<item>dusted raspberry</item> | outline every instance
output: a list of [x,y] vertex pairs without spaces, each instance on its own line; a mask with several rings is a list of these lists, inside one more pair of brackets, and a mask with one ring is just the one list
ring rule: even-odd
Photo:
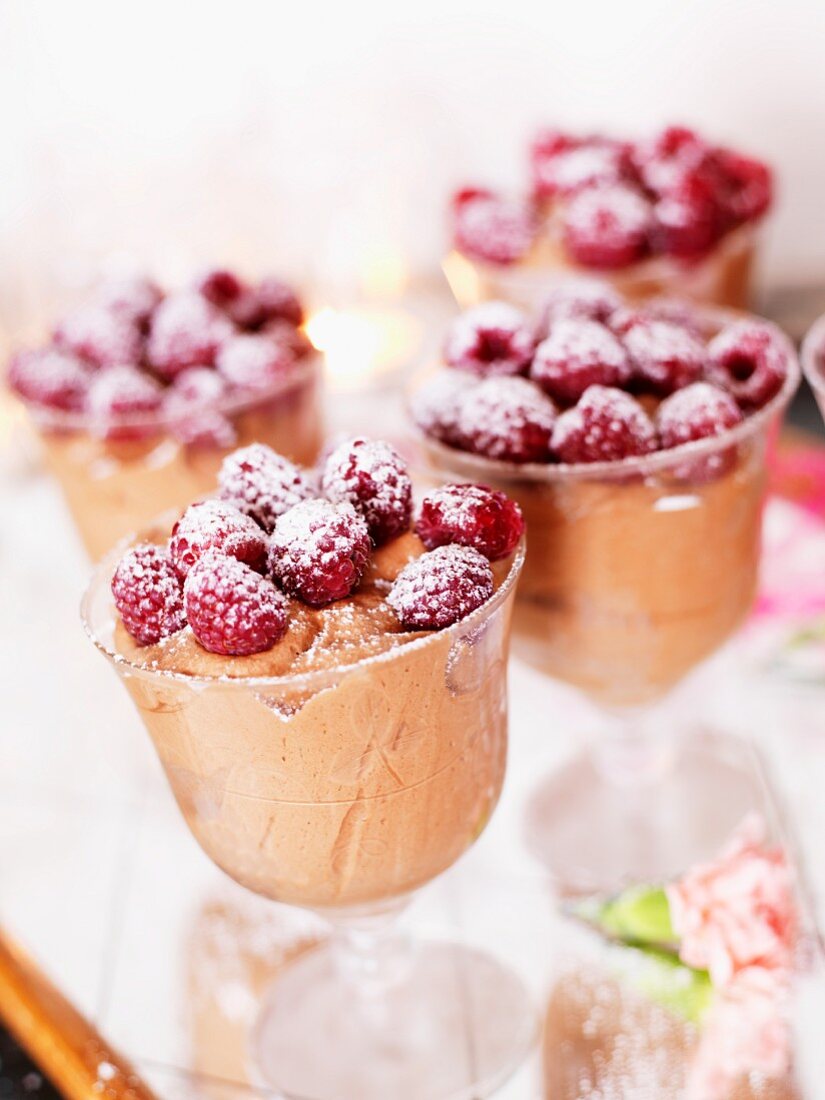
[[494,579],[488,560],[476,549],[456,544],[437,548],[410,562],[397,577],[387,597],[387,603],[395,612],[404,628],[410,630],[428,630],[445,628],[463,619],[485,603],[493,593]]
[[415,424],[430,437],[451,446],[459,446],[461,442],[459,427],[460,408],[464,397],[475,384],[470,375],[457,371],[444,370],[437,373],[421,386],[410,399],[410,413]]
[[245,563],[261,573],[266,566],[267,546],[265,536],[261,529],[252,519],[224,501],[209,499],[189,506],[173,527],[169,545],[169,554],[180,577],[184,580],[195,562],[208,550],[214,549]]
[[726,149],[721,149],[716,151],[720,167],[725,176],[728,187],[725,203],[728,214],[733,222],[739,223],[760,218],[769,210],[773,199],[773,179],[771,171],[764,163]]
[[536,230],[534,212],[524,203],[495,196],[480,196],[466,201],[454,210],[453,234],[455,247],[468,256],[494,264],[507,265],[515,263],[524,257],[532,245]]
[[159,305],[153,316],[147,349],[149,362],[161,376],[170,379],[191,366],[213,366],[220,346],[232,335],[233,326],[222,312],[198,293],[191,291],[170,295]]
[[609,186],[584,188],[571,198],[562,212],[562,230],[565,246],[572,259],[582,266],[609,270],[624,267],[644,258],[648,251],[653,220],[651,205],[645,197],[629,186],[618,184]]
[[466,449],[493,459],[522,463],[547,461],[550,457],[550,442],[556,418],[556,407],[534,384],[522,378],[500,377],[484,380],[467,392],[459,409],[458,432],[461,445]]
[[313,489],[299,468],[264,444],[254,443],[229,455],[224,459],[218,475],[219,496],[253,519],[267,532],[271,532],[275,525],[276,519],[295,505],[313,496]]
[[164,397],[164,390],[153,377],[133,366],[124,365],[112,367],[98,372],[93,376],[89,386],[86,407],[95,429],[108,438],[134,438],[153,430],[152,423],[140,424],[141,420],[154,417],[160,411]]
[[615,311],[622,307],[623,299],[609,284],[593,279],[584,278],[565,281],[552,290],[545,302],[537,329],[539,339],[545,339],[555,322],[562,319],[575,318],[606,323]]
[[226,395],[227,386],[222,377],[212,368],[194,367],[181,372],[166,391],[164,397],[164,410],[173,436],[186,446],[228,450],[237,444],[237,432],[231,421],[219,409]]
[[370,555],[371,543],[366,521],[350,504],[314,499],[297,504],[277,520],[270,544],[269,565],[271,573],[287,593],[314,607],[321,607],[348,596],[360,581]]
[[718,436],[742,422],[743,416],[736,402],[730,394],[709,383],[697,382],[673,394],[661,403],[656,414],[656,423],[661,444],[665,448],[675,447],[685,443],[705,438]]
[[703,375],[707,354],[703,343],[687,329],[680,325],[654,319],[640,312],[634,322],[628,323],[623,336],[625,346],[633,363],[634,375],[648,388],[658,394],[666,395],[699,380]]
[[527,371],[535,344],[530,324],[524,314],[505,302],[489,301],[463,312],[449,327],[444,348],[444,359],[449,366],[469,371],[478,375],[521,374]]
[[607,327],[595,321],[563,319],[554,324],[548,337],[537,347],[529,375],[549,396],[563,404],[574,404],[590,385],[619,386],[626,384],[631,375],[630,363],[624,348]]
[[422,502],[415,529],[425,546],[430,550],[446,544],[458,544],[472,547],[492,562],[506,557],[512,553],[524,531],[524,520],[519,506],[504,493],[481,485],[457,484],[447,485],[428,494]]
[[486,188],[471,186],[467,186],[456,191],[452,196],[450,202],[450,208],[453,214],[463,206],[477,199],[493,199],[496,197],[494,192]]
[[54,340],[57,346],[72,353],[98,367],[139,363],[143,355],[144,338],[135,317],[90,303],[63,319],[55,329]]
[[283,320],[296,327],[303,323],[304,313],[300,300],[292,287],[275,277],[266,277],[254,286],[245,289],[228,307],[229,314],[236,324],[245,329],[257,329],[270,321]]
[[143,329],[147,326],[152,313],[163,298],[163,293],[154,282],[143,276],[128,276],[107,280],[99,286],[94,296],[95,303],[106,310],[123,314],[132,319]]
[[761,320],[740,320],[729,325],[713,338],[708,347],[709,363],[706,372],[708,380],[728,391],[744,409],[756,409],[767,403],[781,388],[788,373],[793,351],[788,339],[777,326]]
[[174,394],[176,399],[194,406],[203,407],[216,404],[222,400],[226,393],[226,384],[221,375],[211,368],[205,367],[192,367],[183,371],[175,377],[171,388],[168,392],[170,396]]
[[214,305],[226,311],[248,289],[242,281],[231,271],[224,269],[212,269],[205,272],[196,280],[195,289],[205,298]]
[[286,376],[294,360],[292,354],[281,344],[267,334],[244,334],[230,336],[218,352],[216,364],[218,371],[229,384],[240,389],[265,389],[279,379]]
[[551,155],[537,156],[533,154],[533,186],[535,197],[542,198],[571,195],[583,187],[621,182],[632,175],[630,147],[620,142],[602,138],[590,138],[578,142],[572,147],[558,150]]
[[349,502],[365,519],[373,542],[378,546],[409,529],[412,510],[412,485],[405,462],[397,452],[385,442],[357,438],[344,441],[327,457],[322,474],[322,491],[332,502]]
[[716,183],[699,169],[683,174],[656,203],[654,209],[655,222],[654,237],[658,251],[684,259],[696,258],[707,252],[715,245],[726,228],[726,221]]
[[75,412],[83,408],[91,375],[90,369],[73,355],[50,348],[28,351],[22,351],[13,356],[8,369],[8,380],[10,387],[24,399],[33,403],[65,412]]
[[174,420],[170,427],[172,435],[185,446],[199,449],[230,450],[238,445],[238,432],[229,418],[214,408],[204,408],[189,413]]
[[184,609],[181,583],[171,561],[165,551],[159,546],[143,543],[128,550],[121,559],[113,575],[111,587],[116,607],[129,634],[141,645],[155,644],[185,627]]
[[685,171],[699,166],[708,154],[708,145],[694,131],[684,127],[671,126],[664,129],[650,140],[637,145],[634,154],[636,167],[646,188],[657,195],[668,193]]
[[290,321],[276,319],[265,324],[260,331],[290,354],[293,359],[302,359],[314,352],[314,347],[309,338],[303,330],[294,326]]
[[245,656],[269,650],[285,634],[288,624],[288,605],[286,600],[270,581],[240,561],[216,551],[210,551],[203,555],[189,570],[184,587],[184,599],[187,619],[197,641],[210,652],[231,656]]
[[653,424],[637,401],[622,390],[600,386],[594,386],[587,390],[576,406],[560,415],[553,433],[552,448],[559,460],[566,463],[585,463],[615,461],[634,456],[644,455],[656,449],[656,438]]

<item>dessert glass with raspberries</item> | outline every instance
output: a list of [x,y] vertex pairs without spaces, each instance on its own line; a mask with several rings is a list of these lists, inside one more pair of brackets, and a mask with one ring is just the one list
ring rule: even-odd
[[535,309],[551,285],[575,275],[596,275],[611,282],[625,296],[636,301],[667,293],[736,309],[748,306],[759,227],[772,206],[773,184],[770,169],[759,161],[710,142],[689,128],[670,126],[646,141],[631,142],[594,135],[574,135],[552,130],[541,131],[530,146],[527,187],[521,196],[502,195],[485,188],[465,187],[454,194],[450,209],[452,247],[443,267],[458,303],[464,308],[482,301],[501,299]]
[[[779,328],[759,319],[662,299],[634,307],[618,299],[612,287],[573,284],[555,291],[536,321],[509,304],[483,303],[458,318],[444,343],[445,365],[415,385],[408,406],[428,478],[487,486],[518,502],[526,522],[528,547],[514,610],[514,652],[543,673],[578,689],[598,706],[605,729],[592,748],[541,791],[531,806],[531,835],[565,890],[613,887],[617,870],[655,879],[692,854],[690,829],[685,828],[685,851],[661,840],[646,849],[660,854],[663,866],[630,867],[646,828],[656,836],[665,791],[681,800],[695,796],[697,806],[732,780],[722,762],[696,793],[673,789],[714,771],[710,759],[695,768],[666,768],[673,755],[672,720],[655,709],[699,664],[718,650],[746,619],[756,591],[768,445],[800,377],[794,349]],[[741,808],[731,790],[701,816],[708,835],[724,834]],[[650,819],[624,785],[654,776],[660,781],[649,789]],[[699,738],[686,738],[683,754],[701,755]],[[524,350],[532,332],[532,356]]]
[[825,316],[818,319],[811,328],[806,336],[802,346],[802,364],[805,376],[814,394],[824,419],[825,417]]
[[164,292],[147,278],[128,278],[100,285],[90,300],[57,323],[47,346],[16,352],[8,366],[8,385],[26,406],[41,439],[47,464],[56,478],[88,554],[96,561],[119,539],[170,507],[181,507],[198,494],[210,491],[222,458],[237,446],[261,440],[299,462],[314,461],[322,439],[320,358],[303,331],[303,308],[291,287],[273,277],[249,284],[227,271],[211,271],[186,289]]
[[[394,930],[394,918],[414,891],[450,867],[478,837],[492,814],[503,782],[507,742],[506,672],[512,607],[523,556],[523,522],[518,506],[501,492],[449,485],[425,497],[415,509],[407,466],[390,444],[356,437],[335,445],[315,470],[302,469],[260,443],[227,455],[219,472],[217,493],[123,545],[100,565],[83,601],[88,636],[119,673],[148,730],[187,824],[204,851],[237,882],[268,898],[316,910],[330,918],[330,942],[286,968],[266,1000],[251,1042],[259,1076],[279,1093],[332,1099],[346,1093],[360,1098],[488,1096],[522,1060],[535,1034],[534,1012],[520,980],[492,957],[453,943],[422,941],[410,949]],[[478,1055],[471,1065],[466,1058],[468,1035]]]

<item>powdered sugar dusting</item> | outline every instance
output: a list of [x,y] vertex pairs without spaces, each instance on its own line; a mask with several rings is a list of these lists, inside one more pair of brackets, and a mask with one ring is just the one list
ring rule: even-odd
[[553,323],[557,320],[566,317],[578,317],[605,323],[613,312],[622,306],[623,300],[611,285],[600,280],[580,278],[566,281],[551,292],[544,305],[538,331],[540,338],[547,336]]
[[518,462],[546,461],[550,452],[549,444],[556,418],[555,405],[534,385],[525,379],[514,377],[501,377],[484,380],[466,394],[459,410],[458,433],[465,446],[472,451],[493,458]]
[[350,503],[365,517],[373,541],[379,544],[405,531],[409,526],[412,508],[412,485],[405,462],[389,444],[381,441],[357,438],[343,441],[326,460],[322,476],[322,490],[331,501]]
[[432,437],[450,445],[457,445],[459,441],[459,431],[458,427],[459,411],[463,395],[475,385],[471,376],[463,372],[443,370],[437,373],[419,388],[413,395],[410,401],[410,411],[413,419],[420,429]]
[[90,384],[87,399],[87,409],[91,417],[106,424],[117,417],[156,412],[162,404],[163,390],[159,383],[149,375],[135,367],[125,365],[112,367],[95,373]]
[[519,310],[505,302],[489,301],[467,310],[454,321],[448,331],[444,348],[444,357],[447,365],[482,375],[493,374],[520,374],[528,366],[535,344],[531,327],[526,316]]
[[656,434],[653,424],[638,402],[622,390],[597,385],[589,388],[575,407],[563,413],[557,420],[552,439],[553,450],[561,461],[575,463],[619,460],[630,456],[647,454],[656,448]]
[[174,526],[169,545],[170,556],[179,575],[184,578],[197,560],[209,549],[217,549],[253,567],[262,569],[265,564],[267,545],[261,528],[249,517],[231,505],[221,500],[209,499],[189,506]]
[[55,343],[60,347],[70,351],[96,366],[108,366],[139,363],[143,354],[143,336],[135,319],[127,313],[116,311],[91,303],[69,315],[56,327],[54,335]]
[[486,558],[474,548],[452,544],[432,550],[406,565],[393,584],[386,601],[397,614],[403,626],[408,629],[441,629],[464,618],[478,608],[492,595],[494,584],[492,571]]
[[147,348],[148,359],[153,367],[164,377],[170,378],[188,367],[213,365],[219,348],[233,333],[235,327],[220,310],[195,291],[173,293],[162,301],[154,313]]
[[313,606],[322,606],[349,595],[361,578],[369,557],[371,543],[366,521],[349,502],[335,503],[317,498],[303,501],[278,517],[270,544],[269,565],[272,573],[286,591]]
[[34,403],[67,411],[80,411],[84,405],[87,387],[91,376],[91,370],[75,356],[61,351],[47,349],[18,352],[11,360],[8,375],[9,384],[21,397]]
[[598,322],[574,318],[558,320],[552,327],[549,335],[538,347],[530,370],[531,378],[556,399],[565,402],[575,402],[590,385],[597,384],[612,386],[625,384],[632,374],[626,350],[608,328]]
[[185,624],[181,584],[170,559],[160,547],[145,543],[129,549],[121,559],[113,575],[111,587],[115,603],[127,630],[140,645],[154,644],[181,629]]
[[702,376],[707,356],[706,350],[701,342],[683,326],[661,320],[646,319],[631,325],[624,336],[624,343],[633,361],[636,373],[660,392],[671,392],[698,380]]
[[218,371],[230,384],[239,388],[254,389],[269,386],[275,378],[286,376],[295,358],[283,343],[265,334],[244,334],[234,335],[226,340],[217,353],[216,364]]
[[608,269],[625,266],[642,256],[647,249],[653,224],[652,207],[648,200],[632,187],[617,184],[583,188],[566,203],[562,216],[563,233],[566,246],[572,257],[581,265]]
[[675,393],[662,402],[657,411],[656,422],[663,447],[671,447],[702,438],[719,435],[742,421],[743,417],[735,401],[731,395],[709,383],[698,382]]
[[490,195],[481,195],[461,204],[455,211],[454,240],[457,248],[468,255],[496,264],[506,265],[515,263],[525,255],[532,245],[536,229],[533,214],[527,205],[516,200],[511,200]]
[[184,597],[187,619],[198,642],[207,650],[224,655],[244,656],[268,650],[281,638],[287,627],[287,601],[271,582],[235,558],[215,550],[209,550],[201,556],[189,570],[184,587]]
[[227,456],[222,465],[218,477],[221,498],[251,517],[267,531],[272,531],[277,518],[296,504],[313,496],[312,487],[301,470],[287,459],[263,444],[252,444]]

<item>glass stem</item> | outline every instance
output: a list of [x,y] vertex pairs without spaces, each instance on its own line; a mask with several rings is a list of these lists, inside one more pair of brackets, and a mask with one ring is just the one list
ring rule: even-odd
[[404,979],[409,970],[411,959],[411,946],[406,932],[398,928],[397,917],[406,906],[408,899],[401,899],[388,907],[356,914],[344,913],[333,916],[330,946],[340,977],[352,990],[354,998],[364,1006],[379,1004],[385,992]]
[[608,722],[591,748],[595,767],[604,780],[612,785],[633,788],[659,783],[674,765],[676,750],[676,739],[672,725],[662,720],[662,716],[649,708],[610,711]]

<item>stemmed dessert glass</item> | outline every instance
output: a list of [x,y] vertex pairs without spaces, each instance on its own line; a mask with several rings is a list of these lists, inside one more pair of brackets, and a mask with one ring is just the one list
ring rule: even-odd
[[514,652],[543,673],[578,688],[597,706],[601,728],[593,743],[540,785],[528,807],[528,842],[550,869],[562,895],[611,891],[630,881],[664,881],[718,846],[753,803],[754,789],[725,755],[723,740],[696,734],[676,745],[674,713],[662,704],[695,667],[719,649],[745,620],[756,592],[769,443],[800,378],[794,358],[780,392],[762,409],[719,436],[613,463],[516,465],[463,452],[416,433],[430,475],[439,480],[478,482],[500,489],[519,502],[527,524],[528,551],[514,610]]
[[825,316],[821,316],[813,325],[806,336],[802,346],[802,365],[806,378],[812,389],[823,416],[825,418]]
[[120,539],[151,520],[160,511],[173,507],[182,508],[191,500],[212,491],[221,461],[230,451],[253,442],[263,442],[297,462],[312,463],[320,449],[322,437],[322,361],[316,354],[295,362],[283,376],[254,391],[229,394],[209,409],[234,428],[234,437],[223,444],[219,438],[187,443],[176,434],[178,416],[168,411],[120,415],[111,434],[86,413],[64,411],[26,402],[27,410],[41,440],[47,466],[59,484],[76,527],[90,558],[96,561]]
[[110,582],[118,554],[101,563],[82,603],[86,633],[120,675],[148,730],[184,818],[202,849],[235,880],[264,897],[316,910],[330,919],[330,941],[286,967],[267,997],[253,1037],[253,1077],[283,1093],[317,1100],[471,1098],[489,1095],[520,1062],[533,1040],[536,1022],[521,980],[488,955],[453,943],[423,940],[408,942],[394,929],[395,918],[415,890],[450,867],[483,831],[497,801],[504,776],[507,736],[506,666],[512,604],[524,554],[520,546],[504,581],[486,604],[459,623],[346,666],[272,678],[208,678],[143,667],[117,652]]

